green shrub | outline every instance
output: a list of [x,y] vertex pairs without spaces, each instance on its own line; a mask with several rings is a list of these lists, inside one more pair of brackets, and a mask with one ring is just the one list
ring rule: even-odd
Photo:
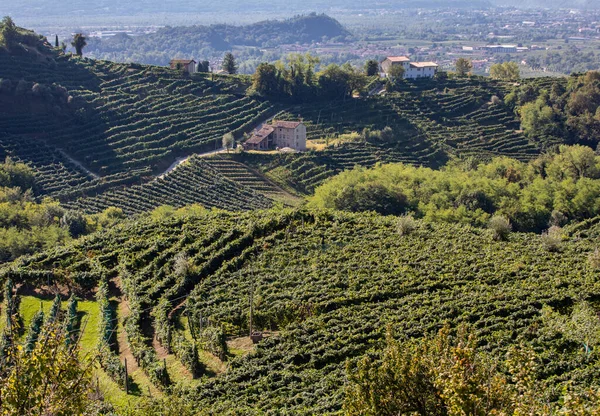
[[492,231],[494,240],[501,241],[507,240],[509,235],[512,230],[512,226],[508,218],[500,215],[494,215],[490,220],[488,224],[488,228]]
[[400,236],[408,235],[414,231],[417,225],[415,219],[410,215],[403,215],[398,218],[397,225],[397,231]]
[[542,245],[544,249],[550,252],[555,252],[560,251],[562,244],[563,236],[562,229],[557,226],[551,226],[547,231],[543,232],[540,238]]

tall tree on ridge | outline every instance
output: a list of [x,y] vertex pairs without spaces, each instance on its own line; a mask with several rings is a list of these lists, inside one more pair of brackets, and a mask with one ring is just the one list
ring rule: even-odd
[[222,69],[225,71],[229,74],[236,74],[238,69],[236,64],[234,55],[229,52],[225,54],[222,66]]
[[86,38],[83,34],[79,33],[77,33],[76,35],[75,33],[73,40],[71,44],[76,50],[76,53],[79,57],[83,55],[83,48],[87,45]]
[[465,58],[460,58],[456,61],[455,65],[456,67],[456,71],[458,75],[463,76],[467,74],[472,70],[473,66],[471,60],[469,60]]

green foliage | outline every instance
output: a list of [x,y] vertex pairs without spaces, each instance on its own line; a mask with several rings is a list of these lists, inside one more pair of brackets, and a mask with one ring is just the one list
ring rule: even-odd
[[67,346],[71,346],[74,345],[78,337],[77,332],[78,319],[77,312],[78,301],[75,295],[71,295],[67,304],[67,309],[65,319],[65,329],[67,336]]
[[416,221],[414,219],[411,215],[403,215],[398,218],[397,231],[400,236],[404,236],[412,233],[416,229],[417,225]]
[[521,116],[523,127],[529,136],[538,139],[556,138],[567,143],[583,143],[594,147],[598,146],[598,139],[600,131],[600,114],[598,110],[600,103],[600,75],[595,71],[591,71],[585,74],[570,77],[566,83],[564,79],[553,80],[549,82],[529,82],[517,88],[505,97],[505,102],[516,109]]
[[73,38],[73,42],[72,40],[71,45],[72,46],[76,49],[76,53],[79,57],[83,55],[83,48],[88,45],[87,44],[87,39],[84,35],[80,33],[76,33]]
[[87,232],[87,220],[82,213],[75,211],[68,211],[61,217],[61,226],[68,230],[69,234],[75,238],[79,237]]
[[509,235],[512,230],[511,224],[508,218],[500,215],[495,215],[490,218],[488,224],[488,228],[492,231],[494,240],[502,241],[507,240]]
[[551,226],[548,230],[544,231],[541,236],[541,241],[542,247],[546,250],[550,252],[556,252],[560,251],[562,245],[563,239],[563,234],[561,228],[557,226]]
[[473,67],[471,60],[469,60],[465,58],[458,58],[456,62],[455,63],[456,73],[460,76],[464,76],[471,72],[471,71]]
[[[241,357],[227,356],[227,373],[213,378],[210,371],[199,371],[204,376],[183,392],[169,386],[197,409],[210,409],[214,414],[264,412],[277,408],[280,413],[327,414],[341,411],[345,381],[344,363],[372,353],[382,340],[382,327],[391,322],[402,337],[419,338],[436,332],[446,320],[454,327],[469,321],[478,332],[479,345],[502,365],[502,358],[512,345],[532,344],[544,363],[538,376],[560,392],[560,382],[588,385],[599,383],[595,350],[586,358],[578,344],[548,333],[541,323],[540,305],[548,304],[562,311],[581,297],[595,299],[597,271],[587,266],[587,255],[596,248],[597,219],[586,222],[577,234],[564,241],[560,255],[542,250],[540,236],[513,232],[507,242],[492,242],[488,231],[449,223],[416,221],[416,231],[398,236],[398,218],[366,213],[280,209],[239,213],[209,210],[191,216],[177,215],[157,220],[144,215],[61,247],[24,258],[4,267],[1,274],[34,284],[52,272],[52,282],[76,288],[80,282],[93,287],[106,276],[119,275],[132,312],[125,326],[130,343],[139,336],[139,345],[151,359],[146,371],[162,369],[147,334],[157,318],[148,312],[166,298],[171,304],[171,349],[189,370],[198,351],[178,324],[177,314],[187,309],[203,313],[204,327],[220,328],[227,338],[247,334],[248,294],[254,289],[256,327],[277,331],[254,347],[253,352]],[[175,264],[184,252],[192,272],[181,274]],[[203,344],[196,315],[190,320],[199,348]],[[515,180],[518,171],[506,162],[503,174]],[[156,372],[151,382],[163,386]],[[572,236],[570,227],[563,232]]]
[[3,46],[10,50],[16,45],[19,35],[17,27],[10,16],[5,16],[0,23],[0,41]]
[[401,65],[392,65],[389,71],[388,76],[392,81],[393,82],[403,79],[405,71],[404,67]]
[[550,331],[561,334],[567,339],[582,345],[585,351],[588,356],[597,345],[600,345],[600,321],[598,314],[588,302],[583,301],[574,305],[570,317],[566,317],[555,311],[547,305],[542,309],[542,316],[544,324]]
[[368,60],[365,64],[365,74],[369,77],[373,76],[377,76],[379,73],[379,62],[376,60]]
[[520,77],[520,71],[517,63],[513,62],[505,62],[501,63],[495,64],[490,67],[490,77],[494,79],[506,80],[510,81],[514,80],[518,80]]
[[456,336],[451,336],[448,327],[443,328],[435,338],[400,342],[393,339],[389,330],[380,363],[366,356],[355,364],[348,362],[346,371],[348,379],[344,409],[346,415],[393,415],[404,414],[427,415],[515,415],[534,414],[538,415],[575,414],[585,408],[585,415],[600,411],[600,405],[593,390],[587,398],[584,390],[575,391],[568,389],[559,403],[551,404],[546,399],[552,392],[545,391],[537,376],[539,359],[530,347],[523,345],[510,348],[502,366],[487,353],[478,348],[476,338],[463,327],[458,328]]
[[[359,168],[344,172],[322,184],[310,199],[310,204],[315,207],[340,209],[354,212],[371,210],[385,214],[398,214],[408,210],[414,212],[417,217],[432,221],[462,222],[478,226],[486,226],[494,214],[502,215],[520,231],[543,231],[558,214],[569,221],[582,220],[600,214],[600,207],[595,202],[600,194],[600,182],[597,178],[600,160],[591,149],[580,146],[562,146],[557,154],[545,156],[528,164],[505,158],[497,158],[486,164],[480,164],[474,169],[452,163],[438,172],[428,168],[417,168],[405,165],[383,165],[370,169]],[[495,219],[490,225],[494,229],[508,229]],[[507,234],[503,232],[496,237]]]
[[234,55],[231,53],[226,53],[223,59],[222,68],[226,73],[233,75],[237,73],[237,69],[238,69],[235,59]]
[[[44,315],[43,311],[38,311],[34,316],[32,320],[28,330],[27,335],[23,349],[28,353],[33,351],[37,342],[44,323]],[[67,328],[67,334],[69,333]]]
[[223,148],[225,148],[229,153],[229,151],[233,146],[235,142],[235,139],[232,133],[226,133],[222,138],[222,142]]
[[89,404],[89,397],[91,382],[91,363],[80,362],[77,350],[66,346],[66,335],[63,329],[57,324],[51,324],[44,332],[32,351],[28,352],[19,347],[10,351],[14,361],[6,377],[0,378],[0,394],[2,398],[2,410],[9,415],[44,414],[64,415],[83,414]]
[[45,321],[44,325],[46,326],[50,326],[58,320],[60,319],[59,315],[61,311],[61,298],[59,294],[57,294],[54,299],[51,306],[50,310],[47,315]]
[[222,360],[226,359],[228,352],[228,348],[226,342],[226,335],[221,327],[213,326],[209,326],[202,331],[200,335],[200,344],[204,350],[206,350],[210,352]]
[[123,389],[125,388],[125,377],[126,371],[125,367],[116,351],[117,323],[117,319],[116,312],[111,304],[109,300],[109,292],[107,280],[103,279],[99,282],[96,294],[96,299],[98,303],[100,312],[99,327],[99,338],[97,347],[99,364],[106,373]]
[[296,102],[303,102],[319,100],[343,99],[352,95],[355,91],[360,93],[364,91],[367,81],[366,75],[349,65],[340,66],[335,64],[328,65],[315,75],[315,66],[321,61],[317,57],[307,54],[289,54],[284,62],[278,62],[274,65],[266,63],[258,65],[252,77],[253,82],[251,91],[270,98],[289,100]]

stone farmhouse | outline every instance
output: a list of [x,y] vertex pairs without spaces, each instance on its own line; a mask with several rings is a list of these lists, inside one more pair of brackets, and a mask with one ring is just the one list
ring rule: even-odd
[[438,68],[438,64],[431,62],[411,62],[410,58],[403,56],[391,56],[393,57],[388,57],[381,62],[380,66],[385,76],[389,76],[392,67],[398,65],[402,66],[404,68],[404,72],[403,79],[432,78],[436,73]]
[[245,150],[266,150],[274,148],[290,148],[299,151],[306,151],[306,126],[300,121],[278,121],[274,120],[272,124],[266,124],[254,132],[251,138],[246,141],[243,145]]
[[179,69],[184,71],[190,74],[196,73],[196,64],[198,63],[194,60],[174,59],[170,61],[170,68],[173,69]]

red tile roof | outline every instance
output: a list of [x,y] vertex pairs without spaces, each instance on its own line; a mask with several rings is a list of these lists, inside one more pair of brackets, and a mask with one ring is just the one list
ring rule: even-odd
[[303,122],[285,121],[274,121],[273,124],[276,127],[281,128],[292,129],[296,129]]
[[258,144],[260,143],[268,137],[274,130],[273,126],[265,125],[259,131],[255,132],[251,138],[246,141],[247,144]]

